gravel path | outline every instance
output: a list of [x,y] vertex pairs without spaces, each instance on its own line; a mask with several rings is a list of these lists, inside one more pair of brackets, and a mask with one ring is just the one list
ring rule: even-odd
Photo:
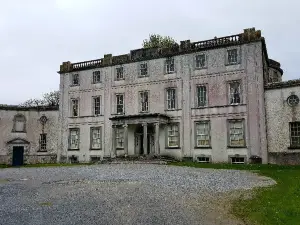
[[0,170],[0,225],[46,225],[51,224],[60,225],[87,224],[91,225],[144,224],[168,224],[172,225],[195,224],[207,225],[218,224],[242,224],[237,221],[223,215],[213,201],[217,195],[231,191],[275,184],[273,180],[244,171],[201,169],[159,165],[122,164],[118,165],[104,165],[69,167],[37,168],[12,168]]

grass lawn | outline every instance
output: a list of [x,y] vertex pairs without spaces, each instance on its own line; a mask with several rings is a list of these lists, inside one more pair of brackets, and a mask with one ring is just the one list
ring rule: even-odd
[[273,225],[300,225],[300,166],[290,166],[268,165],[243,165],[221,164],[204,164],[189,162],[179,162],[177,163],[171,163],[168,165],[185,166],[203,168],[226,169],[251,170],[261,175],[273,178],[277,183],[277,185],[270,187],[260,188],[254,189],[255,193],[254,198],[247,200],[237,200],[233,202],[232,212],[237,216],[250,224]]

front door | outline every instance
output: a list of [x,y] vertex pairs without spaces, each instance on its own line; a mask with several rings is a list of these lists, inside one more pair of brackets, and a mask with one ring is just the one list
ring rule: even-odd
[[19,166],[23,165],[24,157],[24,147],[22,146],[14,146],[13,149],[12,165],[13,166]]

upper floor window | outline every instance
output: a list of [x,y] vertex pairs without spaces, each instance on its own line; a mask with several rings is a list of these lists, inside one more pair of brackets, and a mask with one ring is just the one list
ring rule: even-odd
[[228,64],[237,64],[238,62],[238,50],[236,49],[231,49],[227,50],[227,56]]
[[116,108],[117,106],[116,110],[117,114],[123,114],[124,112],[124,94],[116,94]]
[[291,122],[290,125],[290,147],[295,148],[300,148],[300,123],[299,121],[297,122]]
[[232,147],[244,147],[245,145],[244,124],[244,120],[229,120],[229,146]]
[[40,134],[40,151],[46,151],[47,147],[47,134],[43,133],[44,134]]
[[90,141],[91,141],[90,145],[91,149],[101,149],[101,127],[92,127],[90,131],[91,133],[91,137]]
[[101,75],[100,71],[94,71],[93,74],[93,82],[94,84],[99,83],[101,83],[102,79],[101,81]]
[[71,116],[76,117],[79,115],[79,100],[77,99],[71,99]]
[[69,131],[69,149],[72,150],[78,150],[79,148],[80,137],[79,130],[80,132],[79,128],[70,128]]
[[229,83],[229,102],[230,100],[229,104],[240,104],[241,102],[241,86],[240,82],[236,81],[234,82]]
[[197,99],[197,107],[202,107],[207,105],[207,90],[205,85],[199,85],[201,86],[197,86],[196,92],[197,96],[196,95]]
[[119,66],[121,67],[117,67],[116,70],[116,80],[118,81],[119,80],[123,80],[124,78],[124,71],[123,66]]
[[24,115],[20,114],[19,114],[15,116],[14,119],[14,123],[12,132],[26,132],[26,119]]
[[176,89],[174,88],[168,88],[167,91],[167,108],[168,110],[172,110],[176,108]]
[[166,61],[166,73],[171,73],[175,72],[175,69],[174,58],[170,57],[172,58],[167,58]]
[[149,98],[149,92],[147,91],[143,91],[139,93],[140,103],[140,112],[148,112],[149,110],[149,101],[148,96]]
[[196,122],[196,147],[209,147],[210,145],[210,125],[209,121],[199,121],[201,122]]
[[175,147],[179,147],[179,126],[176,122],[175,124],[171,124],[167,126],[167,147],[173,148]]
[[196,63],[196,68],[204,68],[206,65],[206,55],[204,54],[199,54],[201,55],[196,55],[195,59]]
[[71,82],[71,84],[75,86],[79,85],[79,74],[72,74],[71,79],[72,84]]
[[141,63],[140,66],[140,75],[141,77],[145,77],[148,76],[148,72],[147,63]]
[[95,96],[97,97],[93,97],[93,110],[94,116],[99,116],[101,113],[101,96]]

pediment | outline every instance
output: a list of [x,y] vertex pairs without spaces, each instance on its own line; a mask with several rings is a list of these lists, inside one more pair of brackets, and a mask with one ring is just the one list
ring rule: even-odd
[[22,138],[16,138],[14,139],[13,139],[7,142],[7,144],[29,144],[31,143],[26,140]]

